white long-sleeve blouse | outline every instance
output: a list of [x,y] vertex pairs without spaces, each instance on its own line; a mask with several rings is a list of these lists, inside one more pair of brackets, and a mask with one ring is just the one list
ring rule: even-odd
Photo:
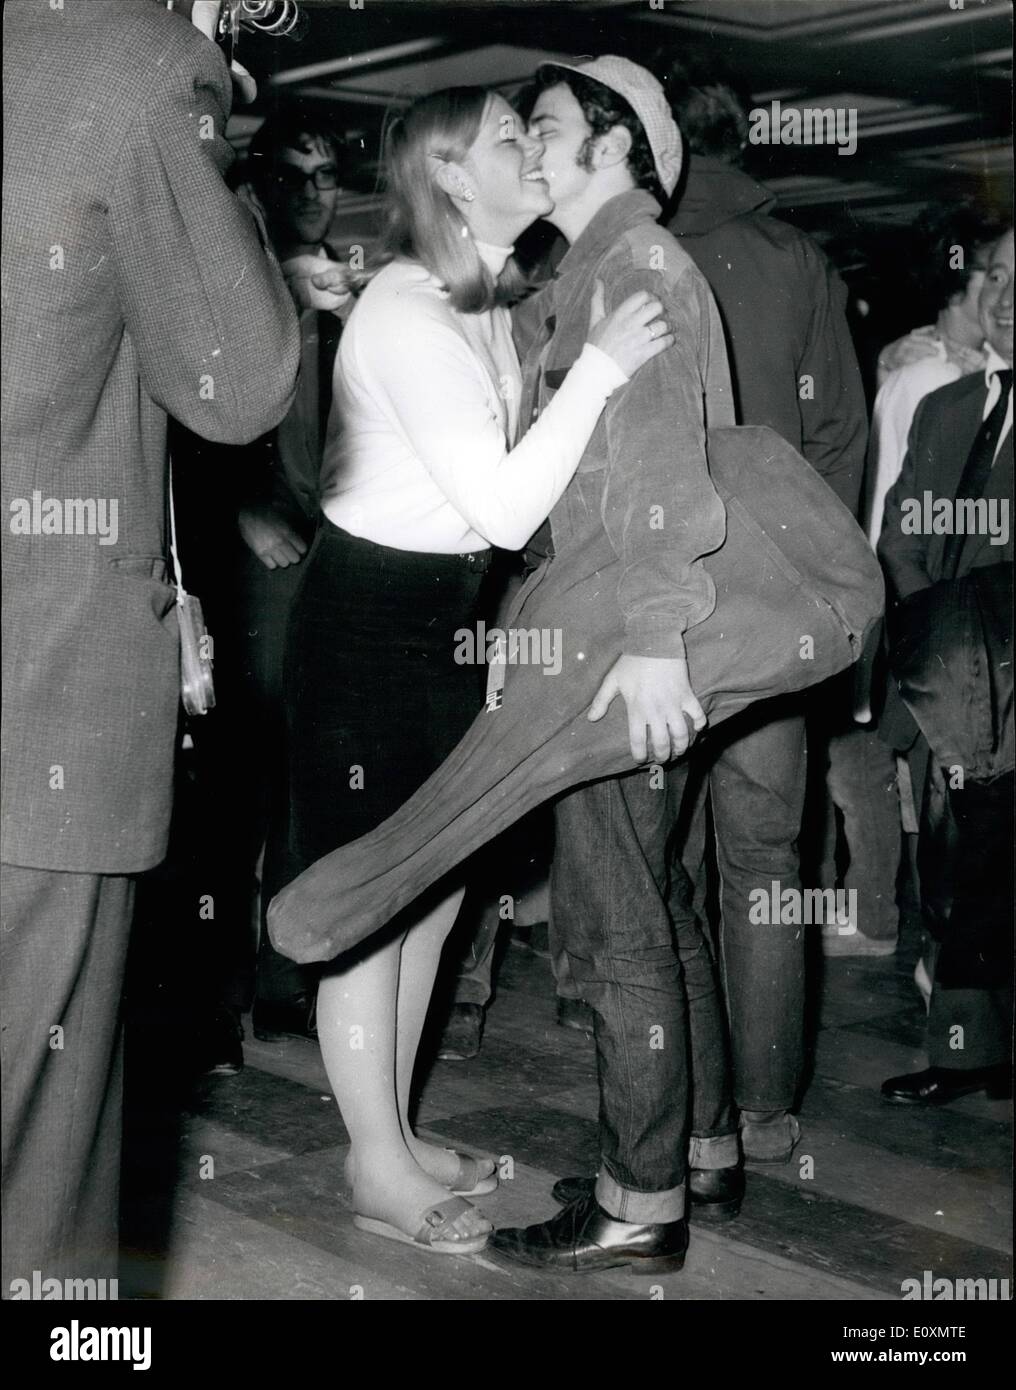
[[[431,553],[469,553],[491,546],[520,549],[549,514],[571,480],[610,393],[629,379],[613,359],[588,343],[549,406],[518,443],[521,378],[507,309],[499,307],[474,315],[456,312],[438,281],[419,264],[398,259],[385,266],[364,290],[345,327],[336,361],[333,402],[322,466],[322,508],[331,522],[357,536],[394,548]],[[486,263],[498,275],[511,249],[477,244]]]

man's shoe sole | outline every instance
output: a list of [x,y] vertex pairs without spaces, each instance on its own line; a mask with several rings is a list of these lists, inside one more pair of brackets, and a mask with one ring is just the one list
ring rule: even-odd
[[581,1274],[602,1272],[627,1267],[632,1274],[640,1277],[679,1272],[685,1266],[686,1252],[663,1256],[632,1256],[628,1258],[610,1258],[592,1263],[585,1263],[577,1267],[564,1261],[552,1263],[535,1259],[531,1260],[506,1252],[492,1243],[490,1249],[511,1263],[556,1272]]

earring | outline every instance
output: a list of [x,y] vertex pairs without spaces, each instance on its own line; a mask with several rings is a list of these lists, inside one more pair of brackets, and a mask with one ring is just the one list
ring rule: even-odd
[[475,200],[475,194],[469,187],[464,184],[459,184],[459,195],[465,202],[469,203]]

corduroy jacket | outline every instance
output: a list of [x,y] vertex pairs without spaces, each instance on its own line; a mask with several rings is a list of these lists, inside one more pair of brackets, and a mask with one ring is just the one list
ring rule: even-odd
[[661,300],[676,343],[644,366],[608,403],[573,479],[550,518],[555,553],[588,546],[606,533],[622,565],[615,598],[624,619],[627,654],[677,658],[685,654],[684,632],[709,616],[715,604],[715,587],[699,560],[723,544],[726,513],[709,476],[705,446],[705,429],[734,423],[730,377],[720,321],[709,287],[689,256],[657,221],[661,208],[647,192],[634,190],[606,202],[565,255],[552,278],[519,320],[532,328],[528,345],[524,340],[522,422],[538,418],[586,342],[595,281],[603,282],[608,313],[636,291],[645,289]]

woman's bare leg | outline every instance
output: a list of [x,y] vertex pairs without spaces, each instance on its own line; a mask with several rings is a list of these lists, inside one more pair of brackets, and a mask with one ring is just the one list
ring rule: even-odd
[[[318,1030],[323,1060],[350,1138],[355,1162],[354,1209],[361,1214],[383,1219],[412,1235],[423,1211],[447,1199],[449,1191],[420,1168],[403,1138],[396,1093],[396,1053],[397,1007],[402,939],[395,937],[345,969],[334,969],[322,978],[318,998]],[[490,1223],[476,1210],[463,1213],[440,1237],[471,1236],[490,1230]]]
[[465,890],[464,886],[455,890],[434,907],[406,934],[402,948],[398,1001],[396,1080],[399,1115],[407,1145],[422,1168],[443,1183],[452,1183],[458,1170],[458,1162],[448,1149],[427,1143],[415,1137],[409,1121],[408,1112],[414,1071],[421,1037],[432,996],[444,944],[458,916]]

